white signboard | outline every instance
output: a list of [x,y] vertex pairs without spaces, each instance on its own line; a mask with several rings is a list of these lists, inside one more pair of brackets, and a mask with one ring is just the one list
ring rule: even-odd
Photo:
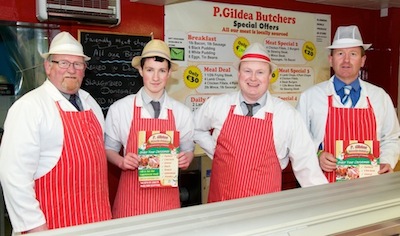
[[254,42],[259,42],[265,45],[271,58],[279,67],[273,74],[269,89],[272,94],[285,100],[295,105],[301,92],[318,82],[329,79],[330,75],[330,68],[328,60],[329,50],[325,48],[330,45],[331,31],[330,15],[306,13],[241,5],[237,5],[198,1],[193,1],[165,6],[165,41],[170,46],[172,59],[181,66],[173,75],[167,88],[170,95],[195,110],[211,95],[234,91],[238,89],[237,72],[235,65],[248,45]]

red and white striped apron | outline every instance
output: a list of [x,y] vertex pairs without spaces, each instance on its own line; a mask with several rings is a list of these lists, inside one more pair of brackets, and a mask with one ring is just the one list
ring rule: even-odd
[[35,187],[36,195],[46,219],[48,228],[52,229],[77,225],[107,220],[111,219],[111,211],[109,197],[107,171],[107,162],[104,145],[103,132],[99,123],[92,110],[77,112],[62,111],[58,103],[56,103],[58,109],[62,120],[64,132],[64,141],[61,156],[54,168],[49,172],[35,181]]
[[235,106],[232,105],[227,118],[222,128],[218,139],[212,165],[208,202],[214,202],[246,197],[280,191],[282,182],[282,171],[276,154],[273,136],[272,119],[274,114],[270,113],[265,113],[265,120],[245,116],[237,115],[233,113]]
[[[179,188],[139,188],[138,172],[137,169],[133,171],[122,171],[113,207],[113,218],[120,218],[162,211],[179,208],[180,204]],[[134,153],[138,153],[138,131],[144,130],[165,131],[171,130],[172,131],[176,130],[175,121],[172,110],[168,109],[168,119],[141,118],[141,107],[136,107],[136,100],[135,98],[134,107],[134,117],[132,121],[126,149],[126,153],[130,152]]]
[[[333,106],[333,97],[332,95],[328,97],[328,113],[324,139],[323,143],[324,151],[334,154],[335,152],[335,144],[336,140],[357,140],[361,141],[368,140],[377,140],[376,127],[376,120],[372,106],[371,106],[369,98],[367,96],[368,108],[341,108]],[[329,182],[336,182],[336,171],[324,172]]]

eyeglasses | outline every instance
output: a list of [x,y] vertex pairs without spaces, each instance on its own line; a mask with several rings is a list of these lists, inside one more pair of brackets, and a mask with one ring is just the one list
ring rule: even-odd
[[53,60],[50,62],[57,63],[59,67],[59,68],[66,69],[68,69],[72,63],[74,68],[74,69],[78,70],[82,70],[85,69],[86,65],[86,63],[80,62],[71,62],[64,60],[57,61]]

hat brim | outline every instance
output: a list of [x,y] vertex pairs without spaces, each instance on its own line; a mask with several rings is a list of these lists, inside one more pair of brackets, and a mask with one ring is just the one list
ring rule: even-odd
[[50,52],[46,53],[40,54],[42,58],[46,59],[51,55],[68,55],[79,56],[83,57],[85,61],[89,61],[91,58],[83,54],[79,54],[68,52],[63,52],[51,53]]
[[248,59],[240,60],[233,63],[233,65],[238,71],[239,69],[240,63],[243,62],[264,62],[270,64],[271,69],[271,73],[275,71],[278,67],[275,63],[266,61],[261,59],[250,58]]
[[339,44],[341,45],[337,44],[339,45],[332,45],[327,47],[327,49],[337,49],[346,48],[359,47],[359,46],[364,48],[364,50],[370,49],[369,48],[373,45],[371,44]]
[[173,71],[177,71],[179,69],[179,65],[173,62],[167,58],[164,57],[159,55],[146,55],[146,57],[138,56],[136,56],[133,58],[131,63],[133,67],[139,70],[140,66],[141,66],[140,63],[143,57],[144,58],[151,58],[157,56],[161,57],[167,60],[171,63],[171,70]]

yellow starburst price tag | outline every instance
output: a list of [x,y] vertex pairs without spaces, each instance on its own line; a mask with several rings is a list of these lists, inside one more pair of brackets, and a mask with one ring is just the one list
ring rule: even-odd
[[306,42],[305,42],[302,48],[302,52],[303,56],[307,61],[311,61],[315,58],[316,54],[316,48],[314,44],[312,42],[308,41]]
[[245,50],[250,44],[250,43],[246,38],[242,37],[238,37],[234,42],[233,46],[233,50],[235,54],[238,58],[241,58]]
[[276,69],[276,70],[272,72],[271,78],[270,80],[270,84],[274,83],[278,80],[279,76],[279,69]]
[[195,89],[199,87],[201,85],[202,81],[202,73],[200,69],[198,67],[194,66],[191,66],[187,67],[183,74],[184,82],[187,87],[191,89]]

